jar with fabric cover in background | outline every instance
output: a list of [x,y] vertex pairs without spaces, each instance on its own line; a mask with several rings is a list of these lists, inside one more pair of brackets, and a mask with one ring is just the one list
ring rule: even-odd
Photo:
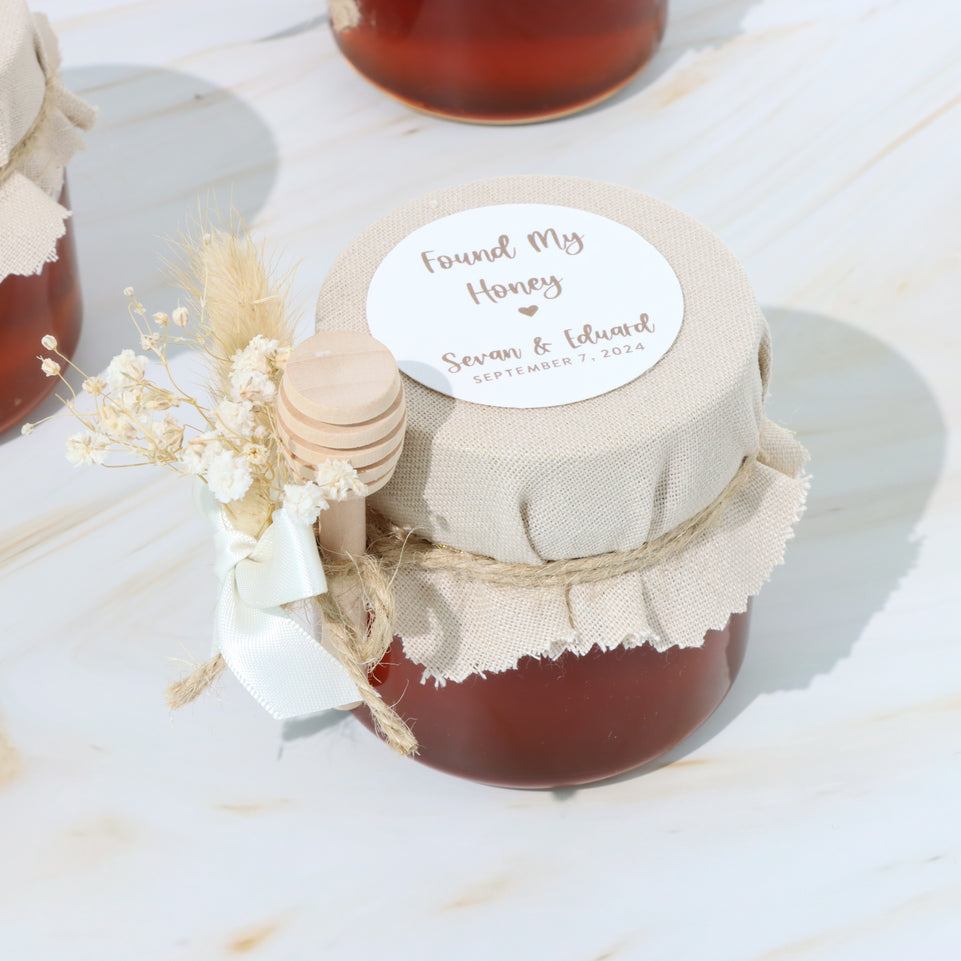
[[84,146],[81,131],[91,128],[95,115],[91,108],[64,88],[59,74],[60,57],[54,32],[43,15],[32,15],[20,0],[6,0],[0,8],[0,432],[25,418],[58,384],[56,376],[46,376],[37,360],[42,336],[54,336],[59,351],[70,357],[76,347],[81,327],[81,297],[65,170],[70,158]]

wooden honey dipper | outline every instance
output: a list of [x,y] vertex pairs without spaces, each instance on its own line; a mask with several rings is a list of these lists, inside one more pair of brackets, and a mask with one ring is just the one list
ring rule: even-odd
[[[353,466],[370,495],[388,482],[400,457],[406,425],[406,409],[400,374],[391,352],[373,337],[359,332],[340,330],[319,333],[297,346],[291,353],[278,392],[276,408],[277,432],[290,469],[306,480],[314,480],[318,466],[329,460],[346,461]],[[366,497],[352,495],[341,501],[332,501],[319,518],[319,540],[324,551],[343,561],[366,553]],[[380,702],[367,680],[366,669],[355,662],[347,667],[366,702],[394,745],[405,754],[417,744],[403,722]],[[358,633],[366,637],[367,627],[364,599],[359,584],[332,594],[344,615]],[[332,653],[355,660],[333,647]],[[329,647],[333,642],[328,636],[320,641]],[[347,711],[361,702],[341,705]]]
[[[400,457],[406,425],[406,410],[400,374],[391,352],[371,336],[355,331],[340,330],[317,333],[293,349],[277,393],[277,431],[291,469],[306,480],[313,480],[317,467],[327,460],[349,461],[371,495],[388,482]],[[364,497],[352,496],[323,510],[320,521],[320,542],[325,551],[339,557],[363,555],[366,551],[366,513]]]

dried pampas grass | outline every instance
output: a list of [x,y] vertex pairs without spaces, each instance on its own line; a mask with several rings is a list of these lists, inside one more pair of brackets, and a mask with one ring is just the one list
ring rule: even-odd
[[190,308],[198,320],[211,370],[215,395],[229,393],[232,358],[258,335],[277,342],[288,349],[294,340],[294,325],[289,315],[290,271],[281,272],[275,263],[268,260],[263,247],[251,237],[245,225],[234,215],[229,223],[205,228],[202,220],[180,237],[178,262],[173,264],[171,270],[175,281],[188,298]]
[[[263,245],[253,238],[235,210],[226,218],[201,214],[178,239],[175,259],[167,265],[173,279],[185,296],[210,373],[209,391],[213,397],[236,397],[237,358],[256,338],[276,343],[276,349],[270,351],[262,372],[276,385],[295,336],[295,321],[290,317],[289,298],[292,270],[281,270],[275,261],[268,259]],[[238,530],[258,538],[268,526],[287,475],[285,459],[276,443],[272,404],[257,403],[254,417],[263,435],[268,437],[266,484],[257,477],[244,497],[224,506],[231,522]]]

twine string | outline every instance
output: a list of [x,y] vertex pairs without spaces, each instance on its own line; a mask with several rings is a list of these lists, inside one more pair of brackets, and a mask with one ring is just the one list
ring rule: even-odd
[[9,154],[6,163],[0,166],[0,187],[18,170],[23,160],[32,154],[33,150],[43,134],[49,118],[54,109],[55,97],[53,93],[53,88],[59,81],[59,73],[47,76],[43,100],[37,115],[32,124],[20,141],[14,145]]
[[594,584],[655,566],[679,553],[696,537],[715,526],[727,506],[749,479],[756,463],[763,460],[763,452],[757,451],[744,459],[729,483],[708,506],[671,530],[633,550],[577,558],[550,561],[537,565],[503,562],[487,557],[434,544],[372,512],[368,530],[370,553],[393,567],[415,566],[425,570],[442,570],[491,585],[536,589],[569,587],[585,584]]
[[[351,557],[344,563],[324,563],[328,581],[328,592],[316,598],[323,618],[323,638],[325,645],[344,666],[387,743],[401,755],[417,753],[417,741],[407,725],[395,710],[383,700],[370,680],[371,673],[386,653],[392,641],[395,612],[392,578],[381,560],[369,553],[359,557]],[[366,623],[357,624],[347,612],[350,606],[346,601],[360,591],[367,614]]]

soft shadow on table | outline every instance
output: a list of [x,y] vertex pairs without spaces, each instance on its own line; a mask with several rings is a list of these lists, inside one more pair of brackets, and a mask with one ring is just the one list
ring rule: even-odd
[[[248,224],[260,212],[276,180],[278,152],[270,129],[254,109],[228,91],[190,74],[133,64],[103,64],[65,70],[65,85],[100,110],[96,126],[86,135],[87,149],[70,161],[69,177],[84,304],[83,329],[74,362],[88,374],[102,371],[116,353],[129,346],[140,351],[122,290],[130,285],[139,293],[149,313],[176,307],[177,292],[166,277],[163,262],[175,256],[170,243],[202,211],[228,213],[232,206]],[[59,410],[59,401],[49,397],[30,418],[36,421]],[[71,374],[71,383],[77,388],[80,379]],[[3,440],[19,435],[8,431]]]
[[[614,95],[588,109],[585,113],[602,111],[633,97],[652,85],[672,68],[687,50],[722,46],[741,34],[743,20],[751,9],[760,5],[761,0],[732,0],[719,4],[714,0],[670,0],[665,34],[660,48],[651,61],[632,81]],[[684,95],[688,90],[688,80],[681,76],[675,90],[665,89],[659,92],[665,104]]]
[[[812,485],[806,513],[788,547],[784,563],[755,601],[746,659],[731,692],[712,717],[699,730],[670,753],[619,780],[642,776],[700,749],[762,694],[803,689],[848,656],[864,630],[916,564],[921,542],[915,530],[943,467],[946,443],[945,421],[930,389],[912,364],[890,345],[857,328],[826,316],[777,308],[764,310],[773,331],[774,361],[768,415],[794,429],[811,454]],[[555,791],[559,799],[571,798],[576,790]]]
[[339,724],[353,716],[349,711],[329,710],[318,714],[284,721],[282,728],[280,754],[283,750],[283,743],[311,737]]

